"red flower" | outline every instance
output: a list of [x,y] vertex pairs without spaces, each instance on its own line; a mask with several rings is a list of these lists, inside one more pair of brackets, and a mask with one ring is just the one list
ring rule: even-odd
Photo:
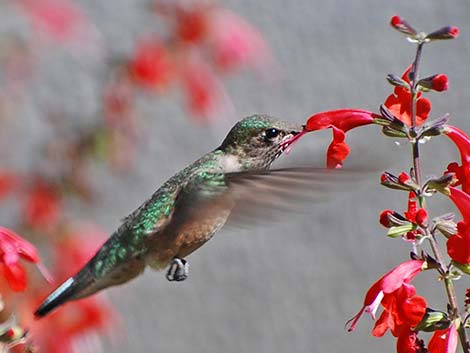
[[33,245],[16,234],[12,231],[6,228],[0,227],[0,268],[2,268],[6,279],[10,287],[15,291],[23,291],[26,287],[26,277],[25,270],[19,262],[20,258],[22,258],[33,263],[38,263],[40,260],[37,251]]
[[449,196],[462,214],[463,220],[457,223],[457,233],[449,238],[447,242],[447,251],[450,257],[455,261],[461,264],[470,264],[470,195],[454,187],[450,187],[450,194]]
[[417,296],[415,287],[407,283],[403,283],[402,286],[393,292],[385,294],[381,302],[384,309],[381,315],[377,321],[373,330],[373,335],[377,337],[383,336],[389,328],[395,337],[399,337],[404,332],[409,333],[409,329],[416,326],[422,319],[425,313],[427,305],[426,301],[422,296]]
[[327,151],[327,168],[340,168],[349,153],[349,148],[345,142],[345,133],[349,130],[353,128],[373,123],[375,118],[380,117],[373,113],[367,111],[354,109],[342,109],[340,110],[328,111],[315,114],[308,119],[305,127],[306,131],[314,131],[328,128],[332,128],[333,132],[333,139]]
[[29,226],[35,228],[46,228],[54,226],[58,222],[60,213],[60,205],[61,201],[58,193],[52,185],[40,180],[35,182],[27,198],[24,211],[25,223]]
[[[398,323],[402,321],[409,322],[415,322],[417,317],[416,311],[420,312],[420,307],[416,308],[416,304],[423,304],[422,299],[412,299],[410,304],[405,308],[399,309],[403,312],[399,312],[397,308],[393,311],[393,303],[396,303],[398,299],[402,302],[414,297],[414,288],[409,284],[416,275],[423,270],[424,261],[416,260],[410,260],[402,263],[387,273],[372,285],[366,294],[363,307],[352,319],[348,321],[349,326],[348,331],[354,330],[357,322],[364,312],[370,313],[373,319],[380,303],[385,303],[384,307],[386,314],[381,317],[382,321],[376,323],[376,327],[383,324],[386,320],[386,316],[392,314]],[[390,323],[386,323],[385,329],[392,326]],[[377,329],[377,333],[381,331]]]
[[397,342],[397,353],[407,353],[426,352],[423,348],[424,342],[417,337],[417,332],[407,329],[409,330],[403,330],[398,337]]
[[444,74],[437,74],[432,78],[431,85],[432,89],[436,91],[444,91],[448,89],[448,77]]
[[455,173],[457,180],[456,186],[462,185],[462,190],[466,193],[470,193],[470,138],[466,133],[459,129],[453,126],[449,125],[446,128],[445,133],[454,143],[457,147],[460,153],[461,161],[461,166],[454,162],[449,164],[446,172]]
[[435,331],[428,344],[428,353],[452,353],[456,352],[458,340],[457,330],[454,323],[448,329]]
[[[387,98],[384,104],[390,111],[396,117],[409,126],[411,126],[411,107],[412,97],[410,92],[405,88],[396,86],[394,89],[394,93]],[[416,108],[416,126],[422,125],[427,118],[431,109],[431,102],[427,98],[421,97],[420,91],[417,95]],[[402,79],[409,83],[410,81],[408,76],[411,69],[411,65],[402,75]]]
[[138,45],[132,58],[130,64],[130,72],[137,83],[146,88],[151,88],[164,87],[168,85],[173,75],[173,67],[172,60],[168,51],[159,40],[154,38],[141,41]]

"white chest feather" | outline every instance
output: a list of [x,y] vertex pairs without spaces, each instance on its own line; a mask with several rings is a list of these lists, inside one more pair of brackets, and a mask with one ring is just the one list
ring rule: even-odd
[[237,172],[241,171],[241,164],[237,156],[231,155],[225,155],[221,157],[220,164],[222,167],[224,172],[227,173],[233,172]]

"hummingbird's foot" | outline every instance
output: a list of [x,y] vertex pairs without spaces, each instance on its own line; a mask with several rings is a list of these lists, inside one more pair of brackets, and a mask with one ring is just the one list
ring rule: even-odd
[[185,259],[175,258],[174,258],[171,263],[167,273],[166,277],[168,281],[183,281],[188,278],[189,270],[189,264]]

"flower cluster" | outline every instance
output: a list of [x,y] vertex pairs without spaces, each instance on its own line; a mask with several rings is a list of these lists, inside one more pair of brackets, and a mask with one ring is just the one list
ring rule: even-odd
[[[329,128],[333,129],[333,140],[327,150],[327,168],[340,168],[349,153],[349,147],[345,142],[345,133],[353,128],[369,124],[381,125],[384,135],[396,138],[405,138],[411,143],[413,166],[410,173],[402,172],[397,175],[387,172],[382,173],[380,180],[382,185],[389,188],[407,192],[408,208],[402,213],[388,209],[381,212],[378,222],[388,229],[387,236],[394,238],[401,238],[411,244],[411,259],[398,265],[373,284],[367,292],[361,310],[347,323],[349,332],[353,330],[364,312],[369,313],[375,321],[378,309],[382,306],[382,311],[375,323],[372,334],[377,337],[383,336],[388,330],[397,338],[397,353],[455,353],[459,338],[465,353],[470,352],[465,330],[469,326],[468,317],[461,317],[453,282],[465,274],[470,274],[470,137],[464,132],[448,123],[449,115],[428,122],[432,107],[431,101],[422,94],[430,91],[441,92],[449,89],[448,79],[445,74],[436,74],[422,78],[419,77],[419,62],[424,44],[439,40],[455,38],[458,34],[457,27],[443,27],[431,33],[418,32],[408,23],[398,16],[392,16],[390,25],[417,45],[416,58],[401,76],[391,74],[387,76],[388,82],[394,86],[394,90],[381,106],[379,114],[355,109],[343,109],[315,114],[308,119],[305,130],[311,131]],[[462,162],[451,162],[439,177],[429,177],[423,180],[419,160],[419,143],[439,135],[445,135],[457,146]],[[442,311],[429,308],[426,299],[418,294],[411,281],[424,270],[437,270],[446,288],[447,302]],[[462,214],[462,220],[455,224],[451,213],[430,219],[425,200],[437,193],[448,196]],[[450,259],[447,263],[438,245],[438,238],[442,235]],[[434,332],[428,343],[418,337],[419,331]],[[468,313],[468,297],[464,303]],[[426,243],[430,246],[431,252],[426,251]]]

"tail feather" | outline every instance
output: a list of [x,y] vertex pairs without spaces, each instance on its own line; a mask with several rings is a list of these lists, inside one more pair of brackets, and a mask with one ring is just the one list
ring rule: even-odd
[[93,281],[93,277],[89,276],[83,276],[82,271],[75,276],[68,279],[47,297],[44,301],[34,313],[35,317],[40,318],[45,316],[52,311],[61,305],[71,300],[82,298],[82,297],[88,295],[84,293]]

